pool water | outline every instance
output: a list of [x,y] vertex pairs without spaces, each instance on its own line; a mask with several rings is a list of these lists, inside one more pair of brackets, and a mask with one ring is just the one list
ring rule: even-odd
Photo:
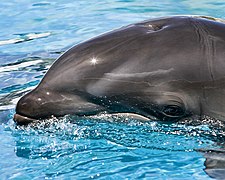
[[225,136],[225,130],[222,123],[208,119],[203,123],[194,118],[192,122],[164,124],[157,122],[140,122],[130,119],[102,114],[90,119],[67,116],[57,119],[53,119],[37,124],[25,126],[16,126],[12,119],[15,109],[15,105],[19,98],[37,85],[54,60],[72,46],[97,35],[121,26],[155,17],[172,15],[187,14],[204,15],[225,18],[224,10],[225,4],[224,0],[201,0],[197,1],[191,0],[160,0],[156,1],[114,0],[99,1],[95,0],[89,1],[79,0],[75,1],[65,0],[52,1],[24,0],[0,0],[0,79],[0,145],[1,152],[0,161],[0,179],[137,179],[211,179],[204,169],[205,155],[198,150],[217,149],[222,148]]

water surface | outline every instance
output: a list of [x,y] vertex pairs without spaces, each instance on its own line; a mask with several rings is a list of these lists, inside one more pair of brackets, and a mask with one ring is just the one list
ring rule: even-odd
[[66,117],[33,126],[23,127],[16,127],[12,119],[15,109],[15,104],[22,95],[35,87],[57,57],[70,47],[97,35],[124,25],[160,16],[187,14],[204,15],[224,18],[225,1],[221,0],[216,1],[210,0],[162,0],[157,1],[113,0],[99,1],[95,0],[89,1],[80,0],[76,1],[62,0],[57,1],[19,0],[1,0],[0,5],[0,79],[0,146],[1,150],[0,163],[0,179],[7,179],[99,179],[210,179],[204,171],[204,165],[205,157],[197,150],[201,148],[206,149],[219,148],[224,139],[224,126],[214,126],[210,123],[183,124],[179,123],[169,124],[162,124],[155,122],[149,122],[145,123],[103,115],[97,117],[93,119],[81,119],[74,117]]

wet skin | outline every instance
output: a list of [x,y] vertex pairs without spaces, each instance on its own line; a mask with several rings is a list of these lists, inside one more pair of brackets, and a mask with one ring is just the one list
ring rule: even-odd
[[128,116],[133,116],[145,120],[157,120],[169,122],[174,121],[193,116],[207,116],[224,120],[225,115],[225,25],[222,20],[207,17],[175,16],[155,19],[134,24],[112,31],[82,43],[71,48],[55,61],[38,86],[32,91],[21,98],[16,107],[16,113],[13,119],[19,124],[26,124],[39,119],[43,120],[52,116],[62,116],[68,114],[73,114],[81,116],[95,115],[101,112],[116,113],[122,113]]

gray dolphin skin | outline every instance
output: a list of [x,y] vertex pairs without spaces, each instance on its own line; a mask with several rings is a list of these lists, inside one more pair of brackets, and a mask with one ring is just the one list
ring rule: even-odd
[[204,156],[206,159],[204,163],[205,167],[204,171],[208,174],[207,175],[218,180],[224,180],[225,172],[225,151],[224,147],[221,149],[214,149],[202,150],[198,151],[201,152]]
[[225,25],[223,20],[209,17],[195,16],[174,16],[172,17],[158,18],[129,25],[113,31],[104,34],[75,46],[70,49],[57,59],[36,88],[21,98],[16,107],[16,113],[13,119],[19,124],[26,124],[38,120],[43,120],[52,116],[58,117],[68,114],[83,116],[95,115],[101,112],[124,114],[146,120],[157,120],[167,122],[179,121],[184,118],[195,116],[209,116],[216,119],[225,120]]

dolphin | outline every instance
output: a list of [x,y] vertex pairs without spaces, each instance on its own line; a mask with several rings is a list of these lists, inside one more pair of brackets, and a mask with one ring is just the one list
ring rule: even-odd
[[43,120],[53,116],[58,117],[69,114],[73,114],[79,116],[89,116],[104,112],[112,114],[123,114],[145,120],[157,120],[165,122],[172,122],[191,117],[196,116],[202,117],[207,116],[221,120],[225,120],[225,21],[221,19],[202,16],[173,16],[149,20],[125,26],[86,41],[71,48],[55,61],[36,88],[24,96],[18,101],[14,117],[14,121],[20,124],[25,124],[39,120]]
[[224,154],[225,156],[225,151],[224,146],[223,148],[217,149],[201,149],[197,151],[200,152],[201,152],[206,159],[205,160],[204,164],[205,168],[204,170],[209,177],[214,178],[219,180],[223,180],[225,175],[225,161]]

